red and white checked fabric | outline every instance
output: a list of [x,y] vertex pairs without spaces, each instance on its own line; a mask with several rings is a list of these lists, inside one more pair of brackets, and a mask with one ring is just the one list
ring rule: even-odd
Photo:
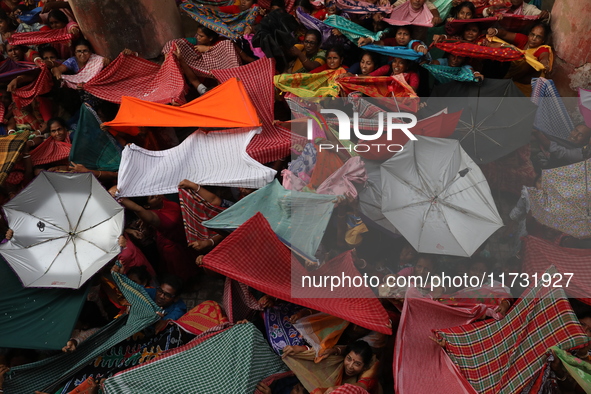
[[15,33],[7,40],[13,45],[35,45],[59,43],[66,43],[71,41],[74,36],[68,32],[67,26],[66,28],[41,31],[21,33]]
[[68,158],[71,150],[71,144],[66,142],[57,141],[52,138],[47,138],[45,141],[32,151],[30,152],[32,163],[36,166],[61,161]]
[[62,79],[66,86],[73,89],[77,89],[78,84],[90,82],[89,81],[93,78],[103,69],[103,57],[92,53],[85,67],[76,74],[72,75],[62,75]]
[[[326,263],[315,272],[308,272],[277,237],[261,213],[258,213],[231,234],[219,245],[204,257],[203,266],[249,286],[273,297],[330,314],[371,330],[390,335],[392,331],[388,314],[369,287],[340,287],[331,292],[330,283],[327,288],[309,287],[302,288],[302,280],[309,276],[317,282],[326,276],[343,274],[352,278],[361,276],[353,264],[351,252],[347,252]],[[328,295],[336,298],[325,298]],[[301,299],[299,295],[307,297]]]
[[247,153],[256,160],[262,163],[268,163],[282,158],[288,155],[292,140],[291,131],[274,125],[274,89],[273,78],[275,66],[274,59],[263,58],[246,65],[234,68],[212,70],[211,73],[222,83],[234,77],[243,82],[247,93],[251,99],[263,124],[262,133],[254,137],[247,149]]
[[117,58],[84,85],[84,89],[98,98],[114,103],[121,104],[121,96],[129,96],[156,103],[167,104],[174,102],[181,104],[185,104],[185,97],[188,88],[182,73],[178,59],[169,53],[161,66],[157,64],[136,56],[120,54]]
[[198,76],[208,78],[215,78],[210,70],[214,70],[233,68],[240,66],[241,62],[238,53],[235,48],[233,42],[229,40],[221,40],[206,52],[202,53],[195,50],[193,46],[185,39],[175,39],[166,43],[162,51],[165,54],[170,52],[174,45],[178,46],[182,57],[186,63]]
[[12,94],[13,99],[18,108],[22,108],[28,105],[38,96],[47,93],[51,90],[53,83],[52,76],[48,68],[44,65],[41,66],[41,71],[36,80],[29,84],[15,90]]
[[347,384],[349,383],[339,386],[330,393],[339,394],[369,394],[369,392],[361,387],[350,384]]
[[[563,274],[562,278],[559,282],[557,277],[552,282],[553,284],[560,285],[564,288],[568,296],[576,298],[591,298],[591,250],[587,249],[574,249],[561,247],[534,236],[527,236],[522,239],[522,248],[523,264],[522,271],[531,275],[537,273],[539,278],[550,266],[554,265],[559,273]],[[568,278],[564,273],[574,273],[570,282],[566,287]]]
[[263,309],[249,290],[247,285],[226,277],[223,296],[223,303],[224,309],[229,320],[232,323],[245,319],[252,319],[253,315],[258,311],[262,311]]

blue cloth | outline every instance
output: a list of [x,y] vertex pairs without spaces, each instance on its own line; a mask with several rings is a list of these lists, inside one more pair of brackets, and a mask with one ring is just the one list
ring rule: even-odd
[[461,67],[453,67],[448,65],[448,60],[445,58],[439,59],[440,65],[428,64],[424,64],[421,66],[430,71],[437,81],[443,84],[454,81],[465,82],[477,82],[478,80],[474,75],[472,71],[472,67],[468,65],[465,65]]
[[534,122],[534,128],[550,135],[566,140],[568,140],[570,133],[575,127],[563,101],[555,86],[553,81],[545,78],[534,78],[531,83],[532,89],[531,101],[538,106]]
[[363,49],[379,53],[383,55],[405,59],[413,61],[417,61],[423,57],[423,54],[404,46],[384,46],[372,44],[369,44],[362,47]]
[[69,71],[76,73],[78,73],[80,70],[77,62],[75,57],[71,57],[64,61],[62,64],[67,67]]
[[[164,308],[165,315],[163,319],[168,320],[177,320],[184,315],[187,311],[186,305],[182,299],[179,300],[172,304],[166,308]],[[145,290],[151,298],[155,301],[156,292],[156,288],[150,288]]]

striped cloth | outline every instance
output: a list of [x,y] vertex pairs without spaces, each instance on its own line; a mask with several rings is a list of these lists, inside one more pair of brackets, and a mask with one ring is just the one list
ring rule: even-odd
[[141,393],[214,393],[252,394],[258,382],[270,375],[285,371],[285,367],[280,358],[272,352],[260,333],[253,324],[248,323],[235,326],[211,337],[202,342],[195,340],[169,355],[121,373],[104,381],[105,394]]
[[366,328],[386,334],[391,335],[391,325],[387,313],[371,290],[366,287],[340,287],[331,292],[330,288],[321,288],[301,287],[303,277],[310,276],[318,283],[325,275],[343,275],[351,277],[360,276],[352,261],[351,252],[347,252],[327,262],[314,272],[308,272],[302,265],[279,240],[262,214],[258,213],[232,233],[219,245],[203,258],[204,267],[241,282],[270,296],[330,314]]
[[209,239],[218,234],[218,233],[206,227],[201,223],[213,218],[226,209],[213,205],[202,198],[199,194],[192,190],[179,189],[179,198],[183,220],[187,242],[190,243],[199,240]]
[[0,137],[0,185],[3,184],[17,161],[24,145],[28,139],[29,135],[28,131],[27,132],[16,133],[6,136]]
[[38,166],[50,163],[58,162],[69,158],[72,145],[67,142],[57,141],[50,137],[48,138],[31,152],[30,153],[32,162],[34,166]]
[[169,53],[174,44],[179,48],[182,57],[186,63],[199,77],[214,78],[210,70],[215,70],[233,68],[240,66],[241,60],[236,50],[232,41],[228,40],[222,40],[215,44],[206,52],[202,53],[195,50],[193,46],[185,39],[175,39],[166,43],[162,51],[163,55]]
[[121,54],[97,75],[84,85],[84,90],[101,99],[115,103],[120,104],[122,96],[129,96],[152,102],[167,104],[173,102],[181,104],[185,104],[185,96],[188,90],[178,59],[169,52],[161,66],[157,64],[136,56]]
[[562,274],[569,273],[574,273],[570,282],[566,287],[568,277],[564,277],[560,281],[557,275],[553,283],[562,285],[569,297],[582,298],[591,298],[591,272],[588,271],[591,264],[591,250],[587,249],[577,249],[561,247],[542,239],[532,236],[522,237],[522,258],[523,264],[522,271],[531,274],[537,273],[540,277],[549,266],[555,266],[557,271]]
[[62,382],[112,347],[134,334],[157,321],[160,317],[155,313],[161,310],[148,295],[143,288],[127,278],[126,276],[113,272],[112,276],[125,298],[131,305],[128,315],[117,318],[78,346],[77,350],[72,353],[62,353],[41,361],[12,368],[11,373],[5,381],[4,389],[9,393],[31,393],[37,390],[45,392],[54,392]]
[[232,78],[238,78],[243,84],[245,89],[253,104],[262,123],[262,132],[254,137],[247,148],[247,154],[261,163],[268,163],[288,156],[292,140],[292,135],[290,131],[274,125],[274,104],[275,100],[273,82],[273,76],[275,72],[275,64],[274,59],[263,58],[244,66],[233,68],[211,70],[212,73],[222,84]]
[[255,134],[261,131],[259,127],[246,132],[214,132],[207,134],[197,130],[176,147],[163,151],[150,151],[133,144],[126,146],[122,154],[118,180],[118,187],[122,197],[142,196],[177,193],[180,180],[187,179],[199,184],[235,187],[260,188],[273,181],[276,171],[264,166],[247,155],[246,147]]
[[13,99],[18,108],[22,108],[30,104],[37,96],[50,92],[53,85],[53,79],[51,73],[47,67],[43,64],[39,75],[34,81],[29,84],[15,90],[12,94]]
[[561,97],[552,80],[541,77],[539,78],[533,78],[531,82],[532,88],[531,101],[538,106],[534,122],[534,128],[550,135],[566,140],[568,140],[570,133],[575,127]]
[[252,26],[257,16],[262,10],[257,4],[248,9],[236,14],[230,14],[214,9],[206,7],[187,1],[180,6],[180,9],[203,26],[212,30],[220,35],[233,40],[241,38],[247,26]]
[[68,28],[66,27],[59,29],[54,29],[42,31],[19,33],[13,33],[8,40],[11,45],[36,45],[45,44],[64,43],[68,43],[72,40],[74,36],[68,32]]
[[103,69],[104,61],[104,57],[92,53],[87,63],[77,74],[69,75],[62,75],[62,79],[64,84],[68,87],[73,89],[77,89],[79,84],[84,84],[88,82],[92,79]]
[[[530,290],[517,302],[504,319],[497,321],[486,321],[435,331],[447,341],[446,352],[477,392],[483,394],[507,394],[518,393],[536,377],[546,364],[546,350],[554,345],[564,350],[584,346],[589,340],[582,328],[563,290],[558,288],[548,288],[541,285]],[[556,272],[552,266],[547,272],[551,274]]]
[[223,306],[230,322],[233,323],[245,319],[251,320],[257,312],[264,310],[259,304],[257,300],[251,293],[247,285],[244,284],[226,277],[223,296]]

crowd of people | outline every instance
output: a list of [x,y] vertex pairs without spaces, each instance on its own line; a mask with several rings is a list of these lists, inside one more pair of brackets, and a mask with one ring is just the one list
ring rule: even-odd
[[[67,1],[0,0],[1,61],[0,68],[1,204],[7,203],[43,171],[92,173],[125,210],[125,230],[119,239],[120,255],[89,280],[89,291],[74,330],[61,351],[63,357],[80,351],[81,345],[134,307],[118,286],[121,274],[146,292],[158,308],[158,321],[141,330],[146,338],[170,337],[178,324],[188,330],[178,345],[234,325],[254,324],[283,363],[283,374],[261,377],[250,390],[260,393],[424,393],[408,376],[425,374],[407,367],[423,356],[407,349],[410,343],[454,357],[453,336],[436,330],[450,327],[504,324],[532,313],[521,296],[533,288],[504,279],[524,272],[533,237],[560,256],[558,270],[568,272],[569,252],[584,260],[591,240],[553,227],[534,217],[532,195],[547,187],[542,171],[585,162],[590,158],[591,127],[581,120],[572,122],[572,129],[552,134],[530,124],[531,141],[481,166],[498,207],[503,207],[504,226],[467,258],[420,252],[398,232],[371,219],[360,196],[370,183],[369,164],[376,159],[376,152],[367,155],[354,150],[320,151],[323,142],[350,148],[360,141],[339,141],[334,126],[319,114],[320,101],[300,102],[299,98],[351,99],[386,98],[415,113],[431,95],[442,95],[446,83],[482,86],[493,80],[507,80],[525,101],[536,95],[535,83],[550,85],[554,60],[549,12],[523,0],[446,0],[366,0],[254,0],[224,1],[176,0],[180,12],[196,20],[195,36],[168,41],[151,66],[180,76],[176,90],[159,103],[181,108],[194,99],[204,100],[224,82],[213,70],[224,70],[257,80],[245,88],[253,102],[260,103],[272,88],[272,122],[263,123],[264,132],[286,133],[287,144],[274,150],[272,160],[258,161],[276,172],[276,180],[261,189],[200,184],[198,179],[184,179],[177,185],[180,193],[121,197],[122,150],[131,143],[151,151],[164,151],[181,145],[199,127],[141,127],[137,135],[108,128],[105,124],[115,119],[123,99],[99,93],[100,84],[123,70],[122,61],[139,58],[142,48],[125,48],[115,60],[97,54],[83,28],[78,24]],[[328,301],[308,308],[288,291],[276,290],[266,270],[289,271],[293,261],[312,273],[335,261],[359,273],[379,278],[379,284],[369,286],[369,293],[380,301],[372,305],[390,321],[380,329],[352,318]],[[537,368],[512,392],[579,393],[586,387],[564,367],[556,351],[536,355]],[[579,341],[573,349],[550,331],[534,345],[548,349],[555,345],[590,364],[591,307],[581,291],[573,295],[568,309],[556,312],[564,320],[577,315],[566,339]],[[194,292],[206,280],[223,277],[217,262],[236,259],[234,275],[226,275],[223,305],[208,300],[188,311],[182,292]],[[11,369],[54,356],[60,352],[8,348],[0,350],[0,392],[11,393]],[[386,286],[390,279],[439,277],[444,271],[448,275],[491,278],[488,284],[413,289],[409,286]],[[301,203],[328,207],[309,210],[310,244],[314,244],[312,256],[298,242],[305,234],[294,236],[291,243],[279,229]],[[65,384],[62,378],[59,392],[99,392],[123,364],[96,373],[87,362],[88,372]],[[432,302],[432,333],[408,340],[415,298]],[[289,260],[260,250],[268,247],[253,238],[267,236],[267,227],[255,227],[260,212],[293,255]],[[315,140],[304,139],[302,116],[315,116]],[[444,320],[439,327],[435,317],[454,308],[466,314],[463,320]],[[258,261],[261,272],[240,271],[240,259]],[[6,244],[19,238],[2,216]],[[272,75],[257,74],[266,59],[272,59]],[[475,388],[481,376],[472,376],[456,362],[458,368]],[[508,361],[493,378],[495,386],[510,366]],[[298,196],[305,194],[335,197],[324,200]],[[155,90],[169,82],[151,78]],[[328,212],[320,233],[315,222]],[[256,104],[261,121],[270,114]],[[446,387],[431,387],[432,392],[451,393]],[[300,193],[291,203],[286,192]],[[238,313],[238,300],[247,311]],[[241,220],[241,212],[253,212]],[[479,348],[468,348],[475,356]]]

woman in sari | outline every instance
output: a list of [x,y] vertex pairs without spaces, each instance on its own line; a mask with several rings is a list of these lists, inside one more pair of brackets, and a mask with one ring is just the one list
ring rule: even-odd
[[296,44],[291,48],[290,53],[295,59],[289,69],[289,73],[305,73],[313,70],[323,65],[326,61],[326,51],[320,50],[321,40],[321,35],[319,31],[311,29],[306,32],[304,39],[304,44]]
[[[58,9],[55,9],[49,12],[47,24],[49,25],[50,29],[54,30],[66,28],[68,32],[74,36],[74,39],[77,39],[80,34],[80,29],[78,24],[74,21],[70,21],[65,13]],[[66,59],[71,57],[73,53],[69,44],[65,43],[54,43],[53,45],[58,52],[58,57],[61,59]]]
[[328,70],[336,70],[340,68],[347,68],[343,65],[344,55],[344,49],[341,47],[332,47],[327,50],[326,55],[326,64],[323,65],[309,72],[312,73],[316,73]]
[[13,20],[9,17],[7,13],[1,10],[0,11],[0,30],[1,42],[5,46],[9,39],[16,29]]

